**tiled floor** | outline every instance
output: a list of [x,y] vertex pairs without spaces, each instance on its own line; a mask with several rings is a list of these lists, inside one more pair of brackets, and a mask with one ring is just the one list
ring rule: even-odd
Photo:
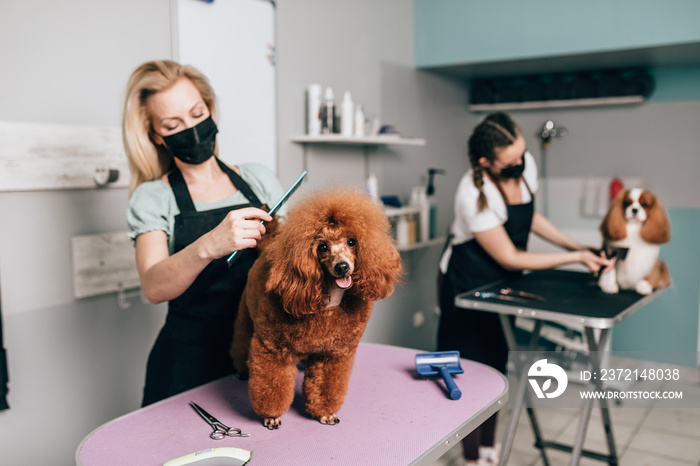
[[[665,466],[700,465],[700,387],[696,371],[691,371],[679,381],[666,383],[663,390],[683,390],[683,405],[696,407],[683,409],[660,407],[659,402],[649,402],[646,406],[632,407],[628,405],[610,407],[614,437],[620,466]],[[578,409],[537,409],[538,420],[545,439],[571,445],[578,426]],[[533,446],[534,440],[528,416],[522,411],[507,466],[543,466],[539,450]],[[584,449],[608,454],[600,409],[594,407],[587,433]],[[461,445],[457,445],[435,462],[433,466],[463,466]],[[569,465],[570,454],[548,449],[547,456],[551,466]],[[506,424],[510,416],[510,410],[506,407],[499,414],[498,440],[502,441]],[[608,464],[582,457],[580,466],[599,466]]]

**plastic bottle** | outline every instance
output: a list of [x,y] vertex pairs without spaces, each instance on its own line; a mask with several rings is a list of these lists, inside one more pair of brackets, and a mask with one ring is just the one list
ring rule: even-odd
[[614,201],[617,196],[619,192],[623,190],[623,184],[619,177],[614,177],[610,184],[609,191],[609,200],[610,202]]
[[426,190],[423,186],[419,191],[420,220],[420,241],[424,242],[430,240],[430,204],[427,197]]
[[435,197],[434,174],[446,174],[445,170],[433,168],[428,168],[428,182],[426,190],[426,194],[429,207],[429,238],[433,239],[437,237],[437,201]]
[[417,186],[413,188],[409,205],[417,209],[416,219],[417,229],[417,235],[416,242],[422,242],[429,240],[430,228],[430,208],[426,193],[426,186]]
[[322,99],[322,87],[318,84],[311,84],[307,90],[307,134],[313,136],[317,136],[321,134],[321,125],[320,114]]
[[325,93],[321,108],[320,116],[321,120],[321,134],[332,134],[334,131],[335,107],[333,91],[331,87],[327,87]]
[[400,215],[397,220],[396,227],[396,236],[397,244],[400,245],[405,246],[409,244],[409,225],[408,220],[405,215]]
[[354,135],[357,137],[365,137],[365,118],[362,107],[359,103],[355,106],[354,117]]
[[378,185],[378,181],[376,176],[374,173],[370,173],[368,177],[366,185],[367,193],[370,196],[376,201],[379,200]]
[[419,242],[418,233],[419,235],[418,228],[418,224],[416,218],[416,214],[412,215],[406,215],[407,222],[408,226],[408,244],[414,244]]
[[350,92],[346,91],[343,98],[341,110],[341,134],[344,136],[353,136],[354,122],[354,104],[352,100]]

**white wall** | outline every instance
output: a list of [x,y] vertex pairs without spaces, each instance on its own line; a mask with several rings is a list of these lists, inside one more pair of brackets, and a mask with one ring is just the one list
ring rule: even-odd
[[[139,406],[147,354],[164,317],[164,306],[141,305],[136,299],[127,311],[118,308],[115,294],[77,301],[73,299],[70,256],[70,236],[125,229],[126,189],[13,193],[0,193],[0,284],[10,382],[8,399],[11,409],[0,413],[0,463],[23,465],[74,465],[74,452],[80,440],[99,425]],[[3,0],[0,5],[0,120],[8,121],[120,126],[125,84],[132,69],[146,60],[171,57],[169,0],[125,0],[118,2],[103,0]]]
[[249,162],[262,163],[274,170],[276,158],[274,35],[274,7],[268,0],[245,0],[210,2],[195,0],[178,0],[172,2],[176,5],[175,39],[177,52],[175,58],[182,63],[192,64],[206,75],[217,93],[218,115],[217,125],[219,129],[217,140],[220,158],[225,162],[233,164]]

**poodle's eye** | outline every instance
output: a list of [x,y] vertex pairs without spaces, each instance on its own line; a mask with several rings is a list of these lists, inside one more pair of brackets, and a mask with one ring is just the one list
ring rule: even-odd
[[352,248],[356,246],[356,240],[351,238],[347,240],[347,245]]
[[329,249],[327,245],[325,244],[320,244],[317,249],[318,252],[320,253],[324,253],[328,251]]

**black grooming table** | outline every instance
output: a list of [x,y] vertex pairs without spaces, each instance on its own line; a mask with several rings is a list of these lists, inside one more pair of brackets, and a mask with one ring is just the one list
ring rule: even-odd
[[[498,313],[510,351],[528,350],[535,351],[545,320],[575,327],[583,327],[589,352],[588,364],[593,372],[600,372],[602,353],[606,349],[613,327],[662,293],[665,289],[656,290],[652,294],[645,296],[632,291],[623,291],[614,295],[604,294],[598,286],[596,278],[589,273],[553,269],[529,273],[517,279],[499,281],[458,295],[455,299],[455,305],[462,308]],[[499,466],[506,466],[511,450],[520,412],[523,407],[528,411],[535,440],[535,446],[540,449],[543,465],[549,466],[546,449],[554,449],[571,453],[570,466],[578,466],[581,457],[592,458],[616,466],[618,459],[607,402],[603,397],[599,401],[608,447],[608,454],[583,449],[587,429],[593,404],[593,398],[585,400],[580,411],[579,424],[574,444],[568,445],[543,439],[537,418],[526,390],[530,363],[535,361],[515,363],[519,381],[513,397],[509,402],[512,407],[512,413],[503,443]],[[528,345],[522,348],[515,339],[515,323],[509,316],[515,316],[534,320],[535,326]],[[503,295],[500,291],[505,288],[536,295],[542,299],[520,295]],[[604,387],[598,377],[588,385],[601,391]],[[495,293],[495,297],[484,297],[484,293]]]
[[[632,291],[623,290],[619,294],[611,295],[603,293],[598,286],[596,278],[589,273],[553,269],[529,273],[517,279],[499,281],[471,291],[458,295],[455,302],[458,307],[475,309],[557,322],[568,325],[572,324],[601,329],[611,328],[653,299],[663,290],[644,296]],[[498,294],[503,287],[538,295],[544,298],[544,302],[529,298],[515,296],[518,301],[505,301],[501,299],[477,297],[476,292],[494,292]]]

